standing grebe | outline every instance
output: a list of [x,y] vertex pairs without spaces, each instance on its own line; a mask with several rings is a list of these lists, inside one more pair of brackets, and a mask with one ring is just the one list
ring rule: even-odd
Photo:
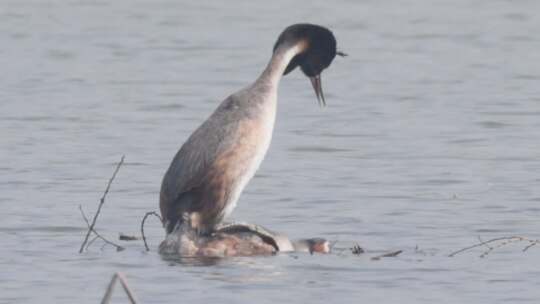
[[168,234],[185,224],[202,236],[207,236],[214,231],[217,224],[233,210],[241,193],[258,168],[266,153],[271,140],[276,111],[278,85],[281,78],[299,66],[305,75],[309,77],[315,91],[319,104],[326,105],[321,85],[320,73],[329,66],[336,55],[336,41],[334,36],[327,28],[310,24],[296,24],[284,29],[274,46],[271,60],[263,72],[253,84],[233,94],[224,100],[208,119],[190,136],[177,153],[163,179],[160,195],[160,208],[165,229]]

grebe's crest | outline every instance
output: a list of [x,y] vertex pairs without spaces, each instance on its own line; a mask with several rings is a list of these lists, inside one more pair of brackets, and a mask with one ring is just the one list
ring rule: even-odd
[[347,55],[336,50],[336,40],[332,32],[326,28],[318,25],[308,24],[296,24],[288,27],[281,33],[274,46],[274,53],[279,49],[283,48],[300,47],[301,50],[291,59],[284,72],[284,76],[299,66],[304,74],[309,78],[315,91],[320,106],[326,105],[321,83],[321,72],[331,64],[336,55],[343,56]]
[[301,42],[306,43],[305,51],[297,55],[291,60],[284,73],[286,75],[299,66],[305,75],[309,77],[313,77],[319,75],[323,70],[329,66],[338,53],[336,49],[336,40],[332,32],[326,28],[318,25],[308,24],[296,24],[288,27],[281,33],[274,46],[274,51],[282,45],[291,46]]

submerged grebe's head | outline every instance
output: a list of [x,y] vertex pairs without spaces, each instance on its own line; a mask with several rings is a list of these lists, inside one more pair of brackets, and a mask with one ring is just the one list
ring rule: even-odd
[[302,51],[293,58],[288,65],[284,73],[286,75],[299,66],[304,74],[310,78],[318,100],[320,104],[325,105],[325,101],[322,89],[320,73],[331,64],[336,55],[345,56],[345,54],[336,50],[336,40],[331,31],[324,27],[318,25],[308,24],[296,24],[288,27],[281,33],[274,46],[274,52],[281,47],[292,47],[299,44],[302,45]]

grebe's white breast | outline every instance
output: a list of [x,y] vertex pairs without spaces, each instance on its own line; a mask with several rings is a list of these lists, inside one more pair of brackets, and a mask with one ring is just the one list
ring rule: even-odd
[[[228,216],[235,207],[240,195],[259,167],[265,156],[270,145],[276,116],[278,88],[280,80],[286,67],[292,58],[302,50],[306,46],[303,44],[299,44],[286,49],[281,50],[275,53],[266,69],[253,85],[235,94],[242,105],[243,117],[249,117],[249,119],[241,122],[237,132],[238,136],[237,152],[239,157],[236,162],[237,168],[242,170],[232,188],[231,194],[223,212],[224,217]],[[232,173],[237,170],[231,170]]]
[[255,83],[253,87],[238,93],[244,98],[250,99],[251,109],[250,118],[240,122],[238,129],[237,146],[235,153],[234,162],[231,158],[231,165],[237,167],[229,170],[238,174],[235,182],[232,186],[230,195],[222,216],[227,217],[233,211],[242,192],[249,182],[253,177],[260,166],[269,148],[271,141],[275,122],[277,103],[277,88],[266,84]]

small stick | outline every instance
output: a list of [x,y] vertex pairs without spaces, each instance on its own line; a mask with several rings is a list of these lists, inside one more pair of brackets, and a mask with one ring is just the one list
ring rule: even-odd
[[[495,238],[482,242],[463,248],[453,252],[447,256],[452,257],[458,254],[477,247],[484,246],[491,243],[499,241],[511,241],[516,240],[520,241],[524,239],[523,237],[517,236],[512,236],[508,237],[501,237]],[[492,249],[487,250],[490,251],[494,249],[494,248],[490,246],[488,247]]]
[[86,244],[88,241],[89,237],[93,230],[102,207],[105,201],[105,198],[109,191],[111,185],[116,175],[124,161],[125,156],[124,154],[121,158],[120,162],[118,163],[114,172],[108,183],[103,195],[100,200],[100,205],[99,203],[98,208],[90,225],[84,240],[80,248],[79,253],[82,253]]
[[124,275],[120,272],[116,272],[113,276],[108,286],[105,294],[101,302],[101,304],[106,304],[110,303],[110,301],[117,279],[121,284],[131,304],[136,304],[137,302],[136,298],[133,292],[129,287],[127,280]]
[[379,260],[384,257],[395,257],[402,253],[404,251],[400,250],[396,250],[398,251],[395,251],[379,255],[371,258],[371,260]]
[[159,218],[161,223],[162,221],[162,220],[161,216],[154,211],[150,212],[147,212],[144,216],[142,221],[141,222],[141,228],[142,240],[143,240],[146,251],[148,251],[150,250],[147,244],[145,235],[144,230],[144,225],[146,220],[148,216],[153,215]]
[[530,244],[525,247],[522,251],[524,252],[526,251],[530,248],[540,243],[540,240],[529,240]]
[[85,248],[85,250],[89,250],[87,249],[92,245],[90,244],[94,244],[92,243],[96,241],[95,240],[99,239],[99,236],[95,235],[94,236],[87,244]]
[[500,243],[492,247],[489,247],[489,249],[483,252],[479,257],[483,258],[490,254],[492,251],[498,248],[500,248],[507,245],[511,243],[520,242],[524,240],[524,238],[523,237],[519,237],[516,239],[510,239],[503,241]]
[[[115,247],[116,247],[117,251],[121,251],[125,249],[125,248],[121,246],[116,244],[113,242],[108,240],[97,232],[94,227],[91,231],[95,234],[95,238],[94,238],[87,244],[86,248],[87,250],[91,243],[92,243],[98,238],[102,240],[106,243]],[[79,207],[81,214],[87,225],[90,229],[90,224],[88,219],[86,215],[83,210],[81,205],[79,205]]]
[[120,233],[119,236],[119,240],[126,241],[133,241],[140,240],[141,238],[137,236],[127,235],[126,235],[122,233]]
[[487,250],[493,250],[493,249],[490,245],[485,243],[484,242],[482,238],[480,237],[482,236],[479,236],[477,237],[480,243],[484,243],[485,246],[489,249]]

